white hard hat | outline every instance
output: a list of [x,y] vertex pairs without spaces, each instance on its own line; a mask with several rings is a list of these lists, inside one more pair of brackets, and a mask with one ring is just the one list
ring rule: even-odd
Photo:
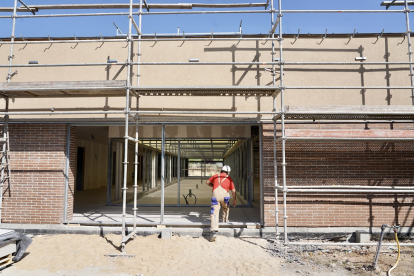
[[230,166],[226,165],[224,165],[221,170],[226,172],[229,173],[230,173],[231,169]]

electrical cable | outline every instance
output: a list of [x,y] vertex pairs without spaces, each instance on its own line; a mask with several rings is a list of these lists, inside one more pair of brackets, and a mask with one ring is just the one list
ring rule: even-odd
[[397,233],[396,228],[394,228],[396,242],[397,242],[398,251],[398,255],[397,260],[395,264],[388,272],[388,276],[391,276],[391,271],[396,268],[399,262],[400,258],[400,246],[398,238],[398,234]]

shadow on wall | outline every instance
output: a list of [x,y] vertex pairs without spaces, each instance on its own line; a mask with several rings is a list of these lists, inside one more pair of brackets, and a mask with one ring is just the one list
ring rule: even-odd
[[[309,68],[288,66],[283,68],[285,72],[322,73],[336,72],[343,73],[358,73],[360,76],[360,86],[365,86],[365,76],[367,73],[384,72],[384,86],[391,86],[391,72],[409,71],[409,67],[395,67],[391,68],[388,64],[379,66],[384,66],[386,68],[381,68],[369,66],[367,69],[362,62],[359,68],[349,69],[339,68],[328,68],[325,66],[306,66]],[[232,83],[233,86],[240,85],[249,72],[255,72],[255,77],[257,86],[263,85],[268,86],[273,85],[273,81],[264,84],[260,83],[263,78],[262,73],[267,74],[272,74],[272,72],[267,72],[259,65],[232,65],[231,69]],[[238,48],[236,43],[229,47],[208,47],[204,48],[204,52],[229,52],[231,55],[231,61],[234,62],[238,61],[238,53],[249,52],[256,52],[251,62],[260,62],[261,52],[272,53],[272,47],[263,48],[265,47],[259,48],[259,41],[256,41],[256,48]],[[322,54],[328,52],[341,53],[350,52],[354,52],[360,57],[365,57],[364,48],[361,44],[358,48],[349,49],[349,48],[328,49],[324,48],[320,49],[304,48],[284,48],[283,52],[308,52],[314,54]],[[384,57],[383,55],[384,62],[389,62],[389,58],[391,54],[389,51],[389,39],[385,38],[385,42]],[[362,89],[360,92],[361,96],[361,105],[369,104],[366,99],[366,89]],[[387,105],[391,105],[392,94],[390,89],[387,89],[387,97],[384,99]],[[275,85],[278,86],[280,79],[280,75],[276,74],[275,81],[276,81]],[[257,96],[258,106],[260,111],[260,96]],[[235,98],[233,95],[233,106],[235,109]],[[235,75],[238,71],[242,74],[239,76]],[[265,57],[264,61],[269,60],[269,57]],[[274,57],[279,60],[277,53]],[[275,47],[275,51],[279,51],[277,47]],[[244,54],[240,54],[239,56],[244,56]],[[276,66],[277,71],[278,66]],[[381,83],[376,84],[381,85]]]

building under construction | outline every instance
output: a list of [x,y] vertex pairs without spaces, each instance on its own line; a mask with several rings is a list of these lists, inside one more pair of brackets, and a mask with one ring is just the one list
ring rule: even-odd
[[[209,227],[211,189],[204,183],[211,174],[217,173],[223,164],[230,165],[237,192],[238,207],[231,210],[230,223],[220,226],[239,228],[250,227],[271,229],[288,240],[288,232],[316,232],[368,230],[377,231],[382,224],[401,225],[400,231],[412,234],[414,223],[414,90],[409,1],[386,1],[376,10],[283,10],[281,0],[252,4],[153,4],[144,0],[122,4],[30,5],[14,0],[12,5],[0,8],[0,20],[13,20],[11,35],[0,42],[0,88],[3,122],[1,186],[1,222],[25,224],[66,224],[123,226],[123,243],[128,239],[124,230],[126,226],[140,227],[164,225],[168,227]],[[260,13],[269,18],[269,33],[256,35],[234,34],[192,34],[148,35],[141,32],[146,16],[153,14],[206,14],[210,13]],[[406,21],[406,33],[286,34],[282,30],[283,13],[399,13]],[[105,16],[118,15],[129,22],[128,34],[111,37],[17,38],[14,29],[20,18]],[[390,5],[402,5],[401,9],[387,10]]]

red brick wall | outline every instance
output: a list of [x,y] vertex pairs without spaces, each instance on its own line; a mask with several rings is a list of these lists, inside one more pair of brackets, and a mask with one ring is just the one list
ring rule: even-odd
[[[64,178],[67,126],[66,124],[9,124],[10,142],[11,186],[5,185],[5,191],[4,195],[2,221],[12,223],[63,223],[64,185]],[[71,153],[71,169],[69,175],[69,184],[73,188],[74,154]],[[68,218],[72,216],[73,197],[69,196]],[[73,139],[77,136],[73,127],[72,137],[73,145],[77,146]]]
[[[414,142],[406,142],[295,142],[287,140],[286,145],[286,171],[287,185],[339,185],[414,186]],[[287,200],[287,226],[376,226],[399,223],[405,226],[414,226],[414,199],[413,194],[402,196],[371,194],[356,194],[288,193]],[[273,125],[265,125],[263,130],[264,168],[264,204],[265,226],[275,226],[275,218],[273,150]],[[414,127],[414,123],[398,124],[340,124],[336,123],[326,124],[311,123],[309,124],[287,124],[285,129],[300,129],[309,135],[317,135],[318,130],[337,129],[352,129],[365,130],[369,134],[378,135],[378,129],[391,131],[396,130],[405,130],[408,138]],[[278,174],[279,185],[283,185],[282,178],[282,160],[281,143],[277,143],[277,150]],[[279,225],[283,225],[283,208],[282,193],[279,192],[278,198],[279,206]],[[280,124],[276,127],[280,130]]]

